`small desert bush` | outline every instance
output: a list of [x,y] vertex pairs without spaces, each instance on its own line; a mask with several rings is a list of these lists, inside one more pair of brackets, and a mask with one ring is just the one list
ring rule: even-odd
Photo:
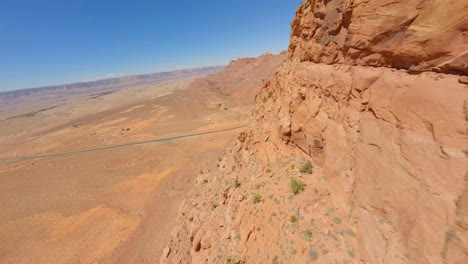
[[292,192],[296,195],[304,190],[305,186],[305,182],[304,184],[302,181],[294,179],[291,179],[290,184]]
[[313,172],[313,167],[310,161],[306,161],[308,162],[304,163],[300,170],[301,174],[302,173],[312,174]]
[[298,219],[297,218],[294,214],[292,217],[291,215],[290,222],[292,223],[296,223]]
[[267,169],[266,172],[266,173],[270,173],[271,171],[271,169]]
[[304,237],[308,240],[310,241],[312,237],[312,232],[311,230],[307,230],[303,232]]
[[235,258],[229,258],[226,260],[226,264],[240,264],[240,261]]
[[253,198],[253,203],[256,204],[261,202],[262,201],[262,197],[258,194],[255,194]]
[[239,179],[235,179],[233,183],[233,185],[235,188],[239,188],[241,184],[240,183],[238,180]]

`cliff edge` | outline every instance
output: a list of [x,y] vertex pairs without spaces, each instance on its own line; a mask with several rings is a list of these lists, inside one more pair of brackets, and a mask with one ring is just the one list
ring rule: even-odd
[[161,259],[162,263],[466,263],[468,259],[468,149],[467,28],[467,1],[384,1],[308,0],[301,4],[293,22],[288,59],[270,80],[266,81],[256,98],[251,125],[228,146],[224,154],[207,167],[201,167],[196,185],[182,204],[172,238]]

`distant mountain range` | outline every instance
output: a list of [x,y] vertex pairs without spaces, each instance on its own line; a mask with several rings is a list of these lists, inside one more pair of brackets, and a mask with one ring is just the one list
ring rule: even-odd
[[206,67],[187,69],[172,71],[138,75],[111,78],[85,82],[78,82],[67,84],[57,85],[23,89],[10,91],[0,92],[0,99],[9,99],[16,98],[41,92],[46,92],[60,90],[69,90],[91,88],[109,86],[116,86],[132,84],[144,83],[182,78],[206,74],[215,73],[223,69],[226,66],[213,66],[209,67]]

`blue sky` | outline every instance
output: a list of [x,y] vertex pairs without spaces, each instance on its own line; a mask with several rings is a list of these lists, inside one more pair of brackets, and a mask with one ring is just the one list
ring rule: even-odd
[[128,75],[202,66],[226,64],[229,60],[241,57],[256,56],[268,51],[276,53],[287,48],[290,30],[290,23],[301,0],[193,0],[159,1],[141,0],[137,1],[101,0],[1,0],[0,4],[0,91],[9,90],[96,79],[119,74]]

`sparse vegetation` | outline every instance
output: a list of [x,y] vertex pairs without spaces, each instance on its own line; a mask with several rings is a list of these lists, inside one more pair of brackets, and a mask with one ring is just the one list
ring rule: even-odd
[[200,174],[203,175],[204,173],[204,171],[202,170],[200,170]]
[[268,99],[266,98],[268,97],[264,97],[262,100],[263,103],[266,103]]
[[233,185],[235,188],[239,188],[241,184],[240,183],[238,180],[239,179],[235,179],[233,183]]
[[192,217],[190,217],[189,220],[191,222],[193,222],[194,218]]
[[295,169],[295,165],[293,164],[290,166],[291,170],[294,170]]
[[272,92],[269,92],[268,94],[268,98],[272,98]]
[[307,230],[303,232],[303,234],[306,239],[306,240],[310,241],[312,238],[312,232],[311,230]]
[[308,162],[304,163],[300,170],[301,174],[302,173],[312,174],[313,172],[313,167],[310,161],[306,161]]
[[331,220],[336,224],[341,224],[342,222],[343,221],[339,218],[336,217]]
[[266,173],[270,173],[271,171],[272,170],[268,168],[266,171]]
[[292,192],[296,195],[304,190],[305,186],[305,182],[304,184],[302,181],[294,179],[291,179],[290,184]]
[[344,236],[345,235],[352,236],[350,237],[355,237],[356,235],[353,230],[349,229],[344,229],[340,231],[340,234]]
[[277,256],[275,256],[272,260],[272,264],[279,264],[279,261]]
[[226,264],[240,264],[240,260],[238,260],[235,258],[229,258],[226,260]]
[[261,195],[257,194],[255,194],[253,198],[253,203],[256,204],[261,202],[262,200],[262,199]]
[[298,219],[296,219],[298,218],[294,215],[290,217],[290,222],[292,223],[296,223]]
[[212,210],[216,209],[219,205],[220,204],[214,203],[212,203]]
[[202,184],[207,184],[208,182],[207,178],[206,180],[205,178],[202,182],[204,183]]

